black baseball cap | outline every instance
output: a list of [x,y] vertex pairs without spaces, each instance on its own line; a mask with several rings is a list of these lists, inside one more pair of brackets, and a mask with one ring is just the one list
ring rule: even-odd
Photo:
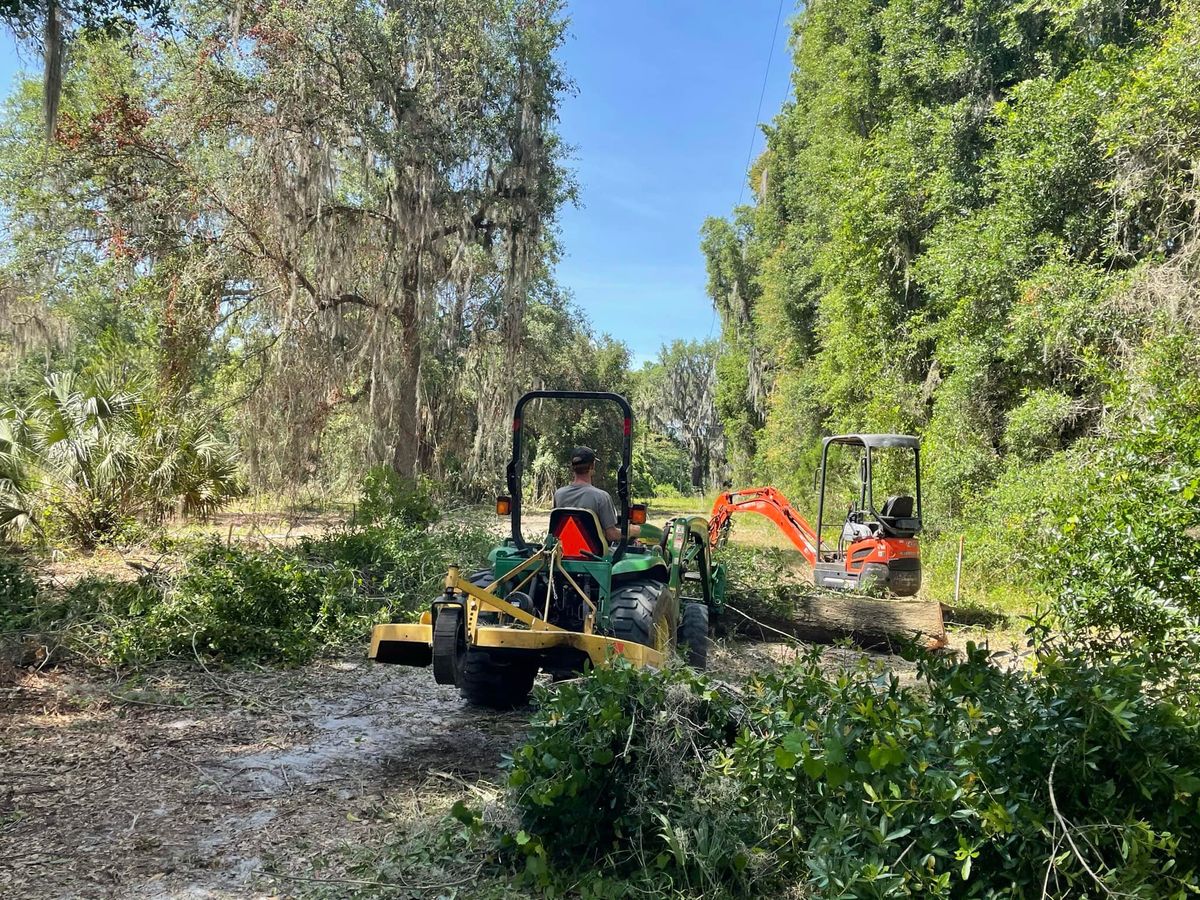
[[572,449],[570,457],[571,465],[574,466],[587,465],[596,461],[596,454],[594,450],[585,446],[579,446]]

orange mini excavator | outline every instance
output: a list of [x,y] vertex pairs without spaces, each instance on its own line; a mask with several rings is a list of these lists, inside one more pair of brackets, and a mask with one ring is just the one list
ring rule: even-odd
[[[921,505],[919,443],[917,437],[888,434],[857,434],[828,437],[823,440],[819,477],[820,486],[815,529],[773,486],[724,492],[716,499],[710,520],[710,542],[714,547],[724,544],[735,513],[755,512],[772,520],[805,557],[812,569],[814,583],[818,586],[869,593],[881,589],[899,597],[916,595],[921,585],[921,560],[916,536],[921,529]],[[826,522],[827,474],[830,448],[839,445],[861,448],[856,489],[857,500],[851,504],[844,521]],[[890,472],[894,477],[898,455],[902,461],[906,483],[912,485],[912,492],[889,495],[877,507],[873,489],[878,458],[887,451]],[[824,534],[831,529],[838,529],[836,541]]]

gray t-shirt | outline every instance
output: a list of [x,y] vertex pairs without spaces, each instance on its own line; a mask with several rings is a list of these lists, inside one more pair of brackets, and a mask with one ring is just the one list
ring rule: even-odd
[[594,511],[598,516],[601,526],[605,531],[617,525],[617,517],[614,502],[607,492],[588,484],[574,483],[557,489],[554,496],[554,506],[588,509]]

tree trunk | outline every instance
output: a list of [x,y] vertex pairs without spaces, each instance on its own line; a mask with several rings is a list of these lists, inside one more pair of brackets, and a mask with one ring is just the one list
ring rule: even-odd
[[55,132],[62,89],[64,44],[62,11],[57,0],[50,0],[46,6],[46,17],[43,36],[44,54],[44,79],[43,90],[44,122],[47,142],[52,141]]
[[396,385],[396,412],[392,465],[397,474],[414,479],[418,474],[420,423],[418,413],[418,399],[422,351],[419,309],[419,257],[410,263],[404,273],[399,319],[402,343],[402,358]]

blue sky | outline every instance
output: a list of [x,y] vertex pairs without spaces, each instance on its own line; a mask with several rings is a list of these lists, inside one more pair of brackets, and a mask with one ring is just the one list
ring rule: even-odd
[[[788,20],[794,13],[793,0],[785,0],[764,94],[764,77],[780,2],[773,0],[576,0],[570,5],[570,36],[560,56],[578,91],[563,102],[561,127],[566,142],[574,148],[573,164],[580,189],[581,207],[564,209],[561,216],[562,257],[557,278],[573,294],[597,328],[629,344],[637,362],[655,356],[659,345],[675,338],[703,338],[715,332],[698,232],[707,215],[727,215],[738,200],[752,138],[756,154],[763,146],[755,115],[763,93],[762,118],[770,121],[785,98],[789,86]],[[9,33],[0,31],[0,89],[6,96],[20,65]],[[39,61],[30,58],[28,68],[37,72]]]
[[[560,217],[564,253],[557,274],[598,328],[628,343],[638,360],[655,356],[660,343],[677,338],[705,338],[713,330],[713,310],[705,292],[706,273],[699,247],[699,228],[708,215],[727,215],[738,201],[752,137],[756,154],[763,142],[755,120],[780,0],[575,0],[571,5],[571,34],[561,56],[578,92],[562,105],[562,132],[573,147],[582,207],[565,209]],[[794,3],[785,0],[763,102],[762,117],[770,121],[788,93],[790,64],[787,42]]]

